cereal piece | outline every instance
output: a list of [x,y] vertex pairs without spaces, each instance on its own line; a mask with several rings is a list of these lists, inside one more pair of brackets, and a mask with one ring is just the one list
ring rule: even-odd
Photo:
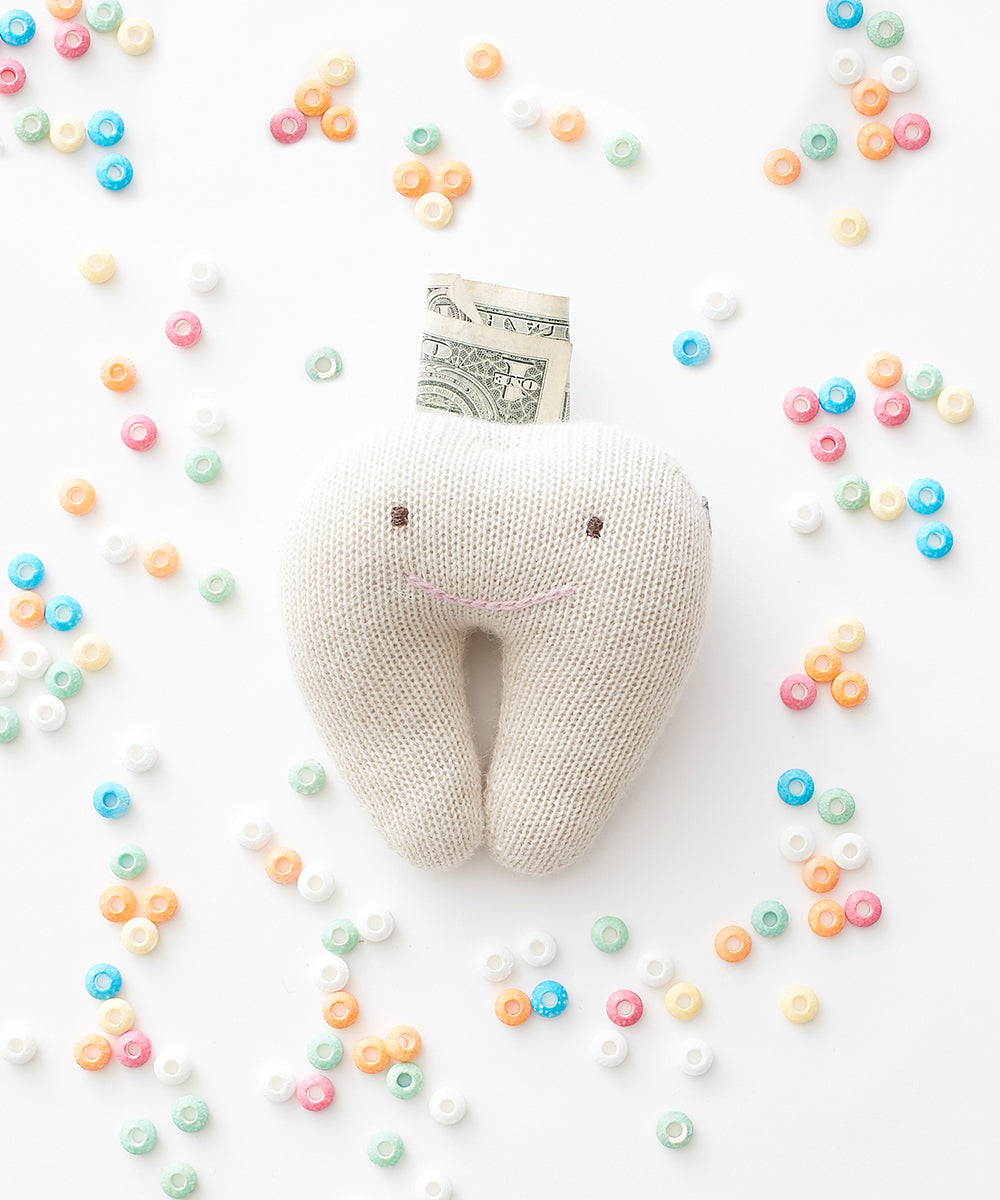
[[85,13],[88,24],[97,32],[113,32],[117,29],[123,18],[123,9],[120,0],[92,0],[88,3]]
[[[204,1100],[194,1095],[187,1095],[178,1099],[173,1108],[171,1114],[172,1121],[179,1131],[190,1133],[198,1132],[205,1127],[209,1118],[209,1112],[208,1107]],[[332,1100],[332,1084],[329,1096]]]
[[813,903],[808,913],[808,923],[813,932],[822,937],[834,936],[842,930],[845,922],[845,915],[842,906],[830,897]]
[[97,963],[87,970],[84,982],[86,991],[94,998],[102,1001],[111,999],[118,995],[122,985],[122,976],[120,971],[112,965],[107,963]]
[[126,392],[135,384],[137,372],[134,362],[128,357],[121,355],[114,355],[105,360],[101,365],[100,370],[101,380],[105,387],[116,392]]
[[827,463],[839,460],[843,455],[846,449],[846,439],[842,432],[834,427],[824,426],[816,429],[811,436],[809,443],[810,452],[817,461]]
[[54,595],[46,604],[44,612],[46,623],[53,629],[59,631],[69,631],[76,627],[82,618],[82,608],[79,602],[72,596],[65,594]]
[[299,141],[306,134],[307,124],[306,117],[295,108],[285,108],[275,113],[270,119],[269,126],[272,137],[281,144],[292,144]]
[[880,114],[886,107],[888,100],[888,91],[884,84],[874,79],[867,78],[859,80],[853,87],[851,94],[851,103],[858,113],[865,116],[874,116]]
[[509,1026],[519,1025],[528,1019],[532,1011],[530,997],[520,989],[512,988],[503,991],[497,995],[494,1005],[494,1012],[500,1021]]
[[857,808],[853,796],[845,788],[835,787],[824,791],[817,799],[817,810],[819,817],[829,824],[837,825],[844,824],[852,818]]
[[89,29],[84,25],[78,22],[70,22],[56,31],[53,41],[56,52],[61,56],[68,59],[74,59],[82,56],[89,50],[91,43],[91,34]]
[[296,1096],[301,1106],[307,1110],[315,1112],[324,1110],[332,1103],[334,1096],[334,1087],[332,1083],[326,1076],[319,1074],[312,1074],[304,1077],[299,1081],[296,1090]]
[[50,732],[58,730],[64,724],[66,716],[66,710],[64,702],[53,695],[35,696],[29,706],[28,717],[34,726],[44,732]]
[[911,90],[916,84],[918,76],[915,63],[907,56],[897,55],[886,59],[882,64],[881,73],[881,81],[889,91],[896,94]]
[[22,64],[13,58],[0,58],[0,95],[9,95],[16,94],[24,85],[26,81],[26,73]]
[[155,1148],[157,1137],[155,1125],[149,1120],[141,1118],[124,1121],[119,1132],[119,1140],[122,1148],[132,1155],[144,1155],[150,1152]]
[[51,120],[48,135],[50,142],[55,149],[63,153],[73,153],[81,147],[86,139],[86,129],[82,121],[71,115],[62,115]]
[[699,366],[707,360],[710,354],[710,344],[708,339],[701,331],[691,330],[686,330],[676,335],[673,341],[672,350],[675,359],[684,366]]
[[834,841],[831,853],[834,860],[842,870],[851,870],[859,868],[867,862],[869,857],[869,847],[866,839],[859,834],[853,833],[842,833]]
[[780,1001],[781,1011],[790,1022],[797,1023],[806,1023],[814,1019],[818,1011],[818,1000],[814,992],[806,986],[798,985],[789,988],[783,993]]
[[408,198],[416,198],[424,194],[430,187],[431,176],[427,165],[416,160],[408,160],[395,167],[393,174],[393,185],[399,194]]
[[117,111],[109,109],[102,109],[95,112],[90,118],[87,124],[87,135],[94,144],[105,148],[117,144],[123,136],[125,131],[124,119]]
[[265,862],[265,872],[272,881],[281,884],[291,884],[297,880],[302,868],[301,856],[294,850],[287,847],[278,847],[269,853]]
[[465,51],[464,62],[467,71],[476,78],[483,79],[493,78],[500,70],[502,65],[502,56],[496,46],[486,42],[476,42]]
[[133,892],[123,885],[112,885],[104,890],[101,894],[98,901],[99,910],[106,920],[121,924],[131,919],[135,914],[137,901]]
[[155,422],[149,417],[143,414],[133,414],[125,419],[120,428],[120,435],[125,446],[132,450],[142,452],[148,451],[157,442],[158,432]]
[[328,139],[339,142],[348,140],[354,137],[357,131],[357,119],[354,110],[346,105],[331,105],[324,113],[321,119],[321,130]]
[[668,988],[664,996],[664,1004],[669,1014],[678,1020],[688,1020],[694,1017],[700,1010],[702,1006],[702,997],[699,989],[693,984],[681,981]]
[[642,1018],[644,1008],[641,998],[633,991],[629,989],[618,989],[610,995],[606,1003],[605,1013],[613,1023],[621,1027],[628,1027],[638,1022]]
[[419,1094],[423,1087],[424,1077],[421,1068],[413,1061],[393,1063],[388,1069],[386,1076],[387,1087],[394,1096],[401,1099],[410,1099]]
[[788,185],[796,180],[800,174],[801,164],[797,155],[791,150],[784,148],[779,148],[769,152],[764,161],[764,170],[765,176],[770,182],[782,186]]
[[841,655],[834,647],[822,644],[813,647],[806,653],[804,661],[804,669],[809,678],[817,682],[829,682],[839,674],[841,669]]
[[854,50],[850,48],[841,48],[833,53],[828,60],[828,70],[835,83],[843,85],[849,85],[854,83],[862,77],[864,66],[861,56]]
[[830,125],[820,123],[812,123],[805,128],[800,137],[800,146],[804,154],[812,160],[824,160],[829,158],[835,153],[838,143],[837,135]]
[[202,324],[198,316],[189,310],[177,310],[169,315],[165,323],[165,333],[169,341],[178,347],[185,348],[195,345],[200,339],[202,335]]
[[862,127],[857,136],[857,144],[860,151],[866,158],[873,160],[880,160],[888,156],[894,148],[895,144],[891,130],[885,125],[879,122],[872,122]]
[[421,1173],[414,1182],[414,1194],[418,1200],[451,1200],[453,1193],[453,1185],[450,1177],[437,1170],[430,1170]]
[[558,140],[565,142],[575,141],[581,137],[585,129],[585,116],[577,107],[570,105],[563,105],[552,112],[549,121],[549,132]]
[[157,946],[159,939],[159,933],[157,925],[146,917],[136,916],[121,926],[121,940],[124,947],[131,953],[138,955],[144,955],[153,951]]
[[149,22],[142,18],[126,18],[120,22],[116,30],[116,38],[119,46],[127,55],[136,56],[144,54],[152,47],[154,36],[153,30]]
[[179,1085],[188,1079],[192,1070],[192,1063],[189,1055],[182,1051],[172,1048],[161,1051],[154,1060],[153,1067],[155,1076],[160,1082],[171,1085]]
[[714,1054],[710,1046],[701,1039],[693,1038],[687,1038],[680,1043],[677,1050],[677,1055],[679,1066],[684,1073],[690,1076],[696,1077],[706,1073],[714,1063]]
[[414,214],[418,222],[427,228],[434,229],[443,228],[449,224],[453,215],[453,206],[451,200],[439,192],[428,191],[417,199],[414,209]]
[[166,541],[159,541],[149,545],[143,552],[143,566],[147,573],[157,578],[169,577],[175,573],[179,565],[179,553],[174,545]]
[[844,912],[847,921],[856,927],[868,927],[874,924],[880,919],[882,912],[882,906],[880,898],[873,892],[861,889],[852,893],[847,898],[844,905]]
[[599,950],[606,953],[611,953],[619,951],[626,945],[628,938],[628,928],[622,920],[613,916],[607,916],[598,919],[592,926],[590,935],[593,945]]
[[714,938],[714,947],[718,956],[726,962],[740,962],[748,956],[752,947],[752,940],[750,934],[742,927],[735,925],[728,925],[720,929]]
[[419,1055],[422,1045],[420,1034],[412,1025],[400,1024],[390,1028],[384,1039],[386,1048],[391,1057],[398,1062],[411,1062]]
[[797,423],[805,423],[813,420],[819,410],[819,400],[817,394],[809,387],[800,386],[791,389],[785,396],[782,403],[783,411],[788,419]]
[[355,1022],[359,1014],[359,1006],[355,996],[345,991],[336,991],[328,995],[324,1002],[322,1009],[322,1015],[327,1024],[336,1029],[347,1028]]
[[36,1055],[38,1047],[36,1037],[23,1027],[16,1026],[4,1030],[0,1035],[0,1057],[14,1065],[23,1065],[30,1061]]
[[14,132],[19,139],[26,143],[38,143],[47,137],[50,126],[50,120],[48,114],[38,106],[28,106],[15,114],[14,123]]
[[689,1143],[693,1135],[694,1130],[692,1121],[687,1115],[679,1111],[671,1111],[662,1115],[657,1122],[656,1131],[657,1138],[664,1147],[672,1149],[683,1147]]
[[355,63],[351,55],[343,51],[337,50],[331,50],[323,54],[318,65],[318,74],[325,83],[332,87],[342,86],[350,82],[355,73]]
[[73,1058],[79,1066],[88,1071],[95,1071],[104,1068],[110,1060],[112,1053],[110,1043],[105,1037],[95,1034],[90,1034],[79,1040],[75,1045],[73,1051]]
[[396,1165],[402,1157],[404,1152],[404,1145],[403,1140],[398,1134],[388,1131],[384,1131],[375,1134],[370,1138],[367,1149],[369,1160],[375,1165],[381,1167],[391,1167]]
[[114,997],[102,1002],[97,1008],[96,1019],[99,1026],[104,1033],[117,1037],[131,1029],[134,1021],[134,1010],[128,1002],[120,997]]
[[261,849],[271,837],[273,831],[270,824],[267,820],[255,815],[248,815],[241,818],[237,825],[237,836],[241,846],[253,850]]
[[786,519],[789,525],[796,533],[814,533],[823,523],[823,510],[819,501],[812,497],[795,497],[789,504],[786,510]]
[[313,795],[319,792],[325,785],[327,778],[325,768],[316,760],[310,758],[292,765],[289,770],[288,781],[293,790],[302,795]]
[[954,540],[952,532],[949,526],[940,522],[929,522],[919,528],[916,535],[916,545],[921,554],[929,558],[940,558],[949,553],[953,546]]
[[471,184],[471,173],[469,168],[465,163],[458,160],[446,160],[438,165],[435,169],[433,179],[433,190],[451,199],[464,195],[468,190]]
[[125,815],[130,805],[130,794],[122,785],[112,782],[108,782],[99,785],[94,790],[92,799],[95,810],[101,816],[112,819],[117,819]]
[[358,1069],[365,1073],[370,1074],[380,1073],[388,1067],[391,1060],[383,1040],[375,1036],[366,1036],[358,1041],[353,1048],[352,1055],[353,1060]]
[[98,540],[98,552],[110,563],[120,565],[130,560],[135,550],[135,541],[129,532],[116,526],[103,531]]
[[[145,852],[138,846],[134,844],[125,844],[118,848],[111,857],[109,864],[111,870],[118,878],[130,880],[136,878],[145,871],[147,864],[147,858]],[[104,785],[105,788],[112,787],[120,787],[120,785]],[[129,793],[125,792],[126,798]]]
[[98,183],[107,190],[114,191],[122,190],[130,184],[134,175],[134,169],[130,160],[124,155],[116,153],[103,156],[96,165],[95,172]]
[[519,945],[519,952],[524,962],[531,966],[541,967],[546,966],[553,961],[557,952],[557,945],[552,935],[544,931],[532,931],[523,937]]
[[805,769],[791,768],[783,772],[779,777],[776,784],[777,794],[784,803],[794,806],[802,806],[810,800],[814,791],[814,782],[812,777]]
[[197,1175],[195,1170],[190,1164],[183,1162],[174,1162],[164,1168],[160,1176],[160,1188],[170,1200],[180,1200],[191,1195],[197,1185]]
[[430,121],[410,128],[404,133],[404,144],[410,152],[422,155],[432,153],[437,147],[440,141],[440,130],[438,126]]
[[858,245],[866,239],[868,230],[867,220],[860,211],[850,208],[837,210],[831,218],[829,227],[831,234],[838,243],[848,246]]
[[869,689],[867,681],[858,671],[846,671],[837,676],[831,683],[831,693],[835,701],[843,707],[851,708],[856,707],[863,703],[867,698]]
[[898,356],[888,351],[877,351],[868,358],[865,368],[867,379],[878,387],[892,388],[898,383],[902,376],[902,364]]
[[429,1103],[430,1115],[438,1124],[451,1125],[458,1123],[465,1117],[467,1109],[467,1103],[464,1095],[458,1088],[446,1087],[437,1090],[431,1097]]
[[508,95],[504,102],[504,111],[509,121],[517,127],[522,128],[530,127],[537,123],[541,115],[541,106],[537,98],[533,93],[521,90]]
[[299,892],[304,898],[313,902],[322,902],[329,898],[336,889],[335,877],[330,869],[315,865],[304,866],[297,880],[297,887]]
[[865,627],[858,618],[851,616],[845,616],[831,623],[828,629],[828,637],[830,644],[842,653],[848,653],[857,650],[864,642],[866,635]]
[[901,149],[908,150],[919,149],[926,145],[930,138],[931,132],[930,124],[925,117],[916,113],[908,113],[899,117],[893,125],[893,135],[897,144]]
[[330,86],[320,79],[308,79],[299,84],[294,93],[294,105],[304,116],[320,116],[327,111],[331,103]]
[[949,423],[962,423],[971,417],[974,409],[974,400],[970,390],[957,385],[952,385],[942,388],[936,402],[938,413]]
[[157,924],[162,923],[170,919],[175,915],[178,903],[176,894],[170,888],[163,885],[159,885],[146,890],[138,899],[138,910],[140,915]]
[[853,385],[846,379],[842,377],[831,377],[821,384],[818,393],[818,401],[821,408],[826,412],[837,415],[845,413],[853,407],[856,399],[856,391]]
[[492,982],[498,982],[507,979],[513,970],[514,962],[514,955],[508,947],[500,945],[493,945],[481,949],[477,956],[477,967],[484,978]]
[[789,861],[800,862],[812,856],[815,849],[815,836],[803,826],[797,825],[787,826],[781,834],[779,844],[782,855]]
[[803,863],[802,870],[802,879],[808,889],[820,893],[825,893],[834,889],[839,881],[839,868],[833,860],[823,855],[815,855]]
[[343,1053],[343,1044],[339,1038],[332,1034],[328,1035],[322,1034],[310,1041],[306,1050],[306,1056],[311,1065],[323,1070],[328,1070],[338,1065],[342,1059]]
[[600,1065],[608,1067],[618,1066],[624,1061],[628,1053],[628,1041],[618,1029],[597,1034],[590,1043],[590,1051],[596,1062]]
[[906,421],[910,415],[911,407],[909,397],[903,392],[896,390],[892,390],[878,395],[874,402],[874,415],[881,424],[891,427],[899,425]]
[[755,931],[762,936],[769,938],[780,936],[786,929],[788,924],[788,912],[786,907],[778,901],[762,901],[755,905],[751,914],[751,923]]
[[342,370],[342,359],[339,353],[331,347],[323,346],[311,352],[307,357],[305,363],[305,370],[310,379],[318,382],[336,378]]
[[213,482],[221,472],[222,464],[220,455],[213,449],[204,447],[190,451],[185,458],[185,472],[192,481],[201,484],[207,484]]
[[129,739],[120,748],[119,753],[125,767],[135,773],[144,773],[152,768],[158,760],[158,752],[154,745],[142,739]]
[[336,918],[326,923],[321,933],[321,940],[325,948],[335,955],[340,955],[350,952],[357,946],[359,939],[359,933],[355,924],[347,918]]
[[641,956],[637,964],[637,973],[641,981],[651,987],[660,987],[666,985],[674,976],[674,964],[670,956],[657,952],[647,952]]
[[262,1094],[268,1099],[275,1103],[286,1102],[296,1091],[296,1081],[292,1073],[282,1070],[269,1070],[262,1075],[259,1084]]
[[608,162],[618,167],[630,167],[638,161],[641,153],[641,145],[637,136],[629,131],[622,131],[607,139],[604,145],[604,154]]
[[44,612],[44,603],[42,599],[36,592],[28,590],[21,590],[9,602],[8,610],[10,618],[15,624],[22,628],[31,628],[37,625],[43,620]]
[[920,400],[936,400],[943,386],[943,377],[941,372],[934,364],[922,363],[917,365],[907,372],[905,380],[906,387],[911,396]]
[[537,1015],[547,1018],[552,1018],[562,1013],[568,1004],[568,994],[566,988],[556,980],[545,980],[535,985],[531,993],[530,1000],[533,1010]]
[[350,977],[350,969],[346,960],[339,956],[334,955],[321,961],[314,967],[314,976],[319,987],[326,992],[337,992],[345,987]]
[[40,584],[44,577],[45,569],[42,560],[32,553],[21,553],[14,556],[10,561],[7,568],[8,579],[16,587],[23,590],[32,590]]
[[387,939],[392,933],[395,927],[394,917],[390,910],[380,907],[368,906],[359,913],[358,921],[359,931],[363,940],[373,942],[380,942]]

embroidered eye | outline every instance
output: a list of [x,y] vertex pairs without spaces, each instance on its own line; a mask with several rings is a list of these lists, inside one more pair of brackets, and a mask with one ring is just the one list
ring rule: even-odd
[[395,527],[407,526],[409,516],[407,507],[403,506],[394,506],[391,511],[391,525]]
[[602,518],[595,516],[591,516],[588,521],[586,531],[587,537],[599,538],[604,524]]

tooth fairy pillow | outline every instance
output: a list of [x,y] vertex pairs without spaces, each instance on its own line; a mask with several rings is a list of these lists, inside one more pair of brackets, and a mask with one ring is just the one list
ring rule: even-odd
[[[515,872],[539,875],[563,868],[585,851],[604,825],[649,753],[689,670],[703,623],[709,574],[710,523],[706,505],[668,454],[625,431],[598,423],[566,421],[569,347],[566,300],[435,275],[429,290],[416,413],[337,450],[306,490],[295,515],[285,549],[283,605],[293,666],[313,717],[347,781],[389,844],[418,867],[450,867],[483,849]],[[499,726],[485,779],[475,749],[463,678],[463,644],[474,629],[500,639],[503,663]]]

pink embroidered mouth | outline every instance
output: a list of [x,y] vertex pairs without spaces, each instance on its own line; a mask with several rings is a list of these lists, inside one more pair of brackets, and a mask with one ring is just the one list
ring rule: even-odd
[[579,585],[570,585],[529,596],[507,600],[491,600],[459,596],[449,592],[412,574],[404,573],[404,581],[414,587],[436,598],[475,609],[493,611],[513,611],[538,605],[573,594],[578,590]]

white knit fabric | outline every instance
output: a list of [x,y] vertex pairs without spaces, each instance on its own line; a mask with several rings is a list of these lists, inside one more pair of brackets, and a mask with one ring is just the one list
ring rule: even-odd
[[[304,496],[289,535],[283,571],[283,604],[293,665],[316,722],[347,780],[393,848],[419,866],[442,867],[459,863],[484,845],[497,861],[519,872],[539,874],[562,868],[584,851],[603,825],[644,760],[688,670],[702,626],[709,573],[709,523],[705,506],[670,457],[627,432],[585,421],[513,426],[429,411],[338,450]],[[503,666],[500,718],[488,776],[484,781],[475,752],[462,672],[463,641],[476,628],[502,639]]]

